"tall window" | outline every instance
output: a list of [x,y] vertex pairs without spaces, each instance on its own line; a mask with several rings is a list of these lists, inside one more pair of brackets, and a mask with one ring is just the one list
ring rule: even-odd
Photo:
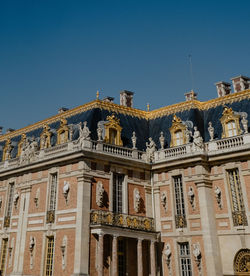
[[54,245],[54,237],[47,237],[47,243],[46,254],[45,267],[45,271],[44,275],[47,276],[52,276],[53,268],[53,261]]
[[189,243],[180,243],[179,246],[179,250],[180,268],[180,272],[181,276],[192,276],[191,260],[190,253]]
[[234,120],[230,120],[232,121],[227,122],[226,126],[227,128],[227,137],[229,137],[236,136],[237,134],[237,130],[236,125]]
[[9,186],[8,198],[7,203],[5,216],[4,221],[4,227],[9,227],[10,225],[10,221],[12,210],[13,201],[14,193],[14,183],[10,183]]
[[7,205],[6,215],[7,217],[11,217],[12,209],[13,202],[14,192],[14,183],[10,183],[9,186],[9,193]]
[[56,208],[56,199],[57,183],[57,173],[53,174],[51,176],[50,195],[49,210],[50,211],[54,211]]
[[118,240],[118,276],[125,276],[126,274],[126,244],[124,239],[120,238]]
[[176,226],[177,228],[181,228],[186,226],[185,208],[184,199],[183,189],[182,176],[180,175],[178,176],[173,177],[174,183],[175,198],[176,212]]
[[57,185],[57,173],[53,173],[55,174],[51,174],[50,179],[50,189],[49,202],[47,215],[46,222],[49,223],[53,223],[55,220],[55,211],[56,207]]
[[6,260],[7,254],[7,249],[8,239],[3,239],[2,242],[1,258],[1,267],[0,267],[2,274],[0,275],[4,275],[5,269]]
[[123,211],[123,185],[124,175],[115,173],[113,175],[113,212],[118,213],[122,213]]
[[239,171],[237,168],[232,170],[228,170],[228,179],[230,190],[232,207],[232,211],[233,221],[235,226],[240,225],[247,225],[247,219],[246,217],[244,204],[242,192],[239,175]]

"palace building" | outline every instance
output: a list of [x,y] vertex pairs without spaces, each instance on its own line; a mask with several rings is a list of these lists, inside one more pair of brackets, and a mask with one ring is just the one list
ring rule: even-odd
[[5,133],[1,130],[0,141],[0,268],[2,275],[37,276],[135,276],[178,275],[183,276],[250,275],[250,140],[248,116],[250,112],[250,78],[239,76],[232,79],[233,90],[230,83],[222,82],[215,83],[219,97],[205,102],[198,101],[193,91],[185,94],[186,101],[151,111],[140,110],[133,107],[133,93],[125,90],[120,93],[120,104],[115,104],[110,96],[101,100],[98,92],[96,100],[70,110],[63,108],[54,116],[18,130],[8,129]]

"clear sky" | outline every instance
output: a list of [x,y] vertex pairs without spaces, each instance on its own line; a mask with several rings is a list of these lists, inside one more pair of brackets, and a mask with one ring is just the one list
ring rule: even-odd
[[198,99],[202,101],[217,97],[214,83],[221,80],[230,82],[231,78],[242,74],[250,77],[250,1],[213,1],[190,1],[104,0],[100,1],[92,0],[57,0],[0,0],[0,125],[6,128],[20,128],[56,114],[61,106],[72,108],[95,99],[96,90],[100,90],[100,97],[111,96],[115,97],[115,102],[119,104],[119,92],[125,89],[135,92],[134,106],[143,110],[149,102],[152,109],[179,102],[184,100],[184,94],[192,88],[188,55],[192,54],[193,88],[198,94]]

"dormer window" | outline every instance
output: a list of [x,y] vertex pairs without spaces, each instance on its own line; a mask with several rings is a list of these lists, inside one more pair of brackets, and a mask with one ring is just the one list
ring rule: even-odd
[[223,113],[221,118],[220,119],[222,126],[223,129],[222,138],[226,138],[238,135],[242,134],[241,133],[240,125],[239,123],[240,115],[234,113],[232,109],[233,108],[225,107],[224,108]]
[[107,116],[107,121],[104,125],[105,129],[105,142],[111,144],[121,146],[123,145],[121,138],[121,134],[122,128],[120,125],[120,121],[118,118],[117,119],[113,113],[111,116]]
[[173,116],[172,125],[170,129],[171,137],[171,141],[170,145],[171,147],[178,146],[182,145],[186,143],[186,139],[185,134],[186,127],[182,122],[182,120],[175,115]]

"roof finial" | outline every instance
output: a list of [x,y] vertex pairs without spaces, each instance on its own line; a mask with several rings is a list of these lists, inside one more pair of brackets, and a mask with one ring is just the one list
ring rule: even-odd
[[148,102],[147,104],[146,108],[147,106],[147,111],[150,111],[150,104]]
[[97,89],[96,95],[96,99],[99,100],[99,91]]

